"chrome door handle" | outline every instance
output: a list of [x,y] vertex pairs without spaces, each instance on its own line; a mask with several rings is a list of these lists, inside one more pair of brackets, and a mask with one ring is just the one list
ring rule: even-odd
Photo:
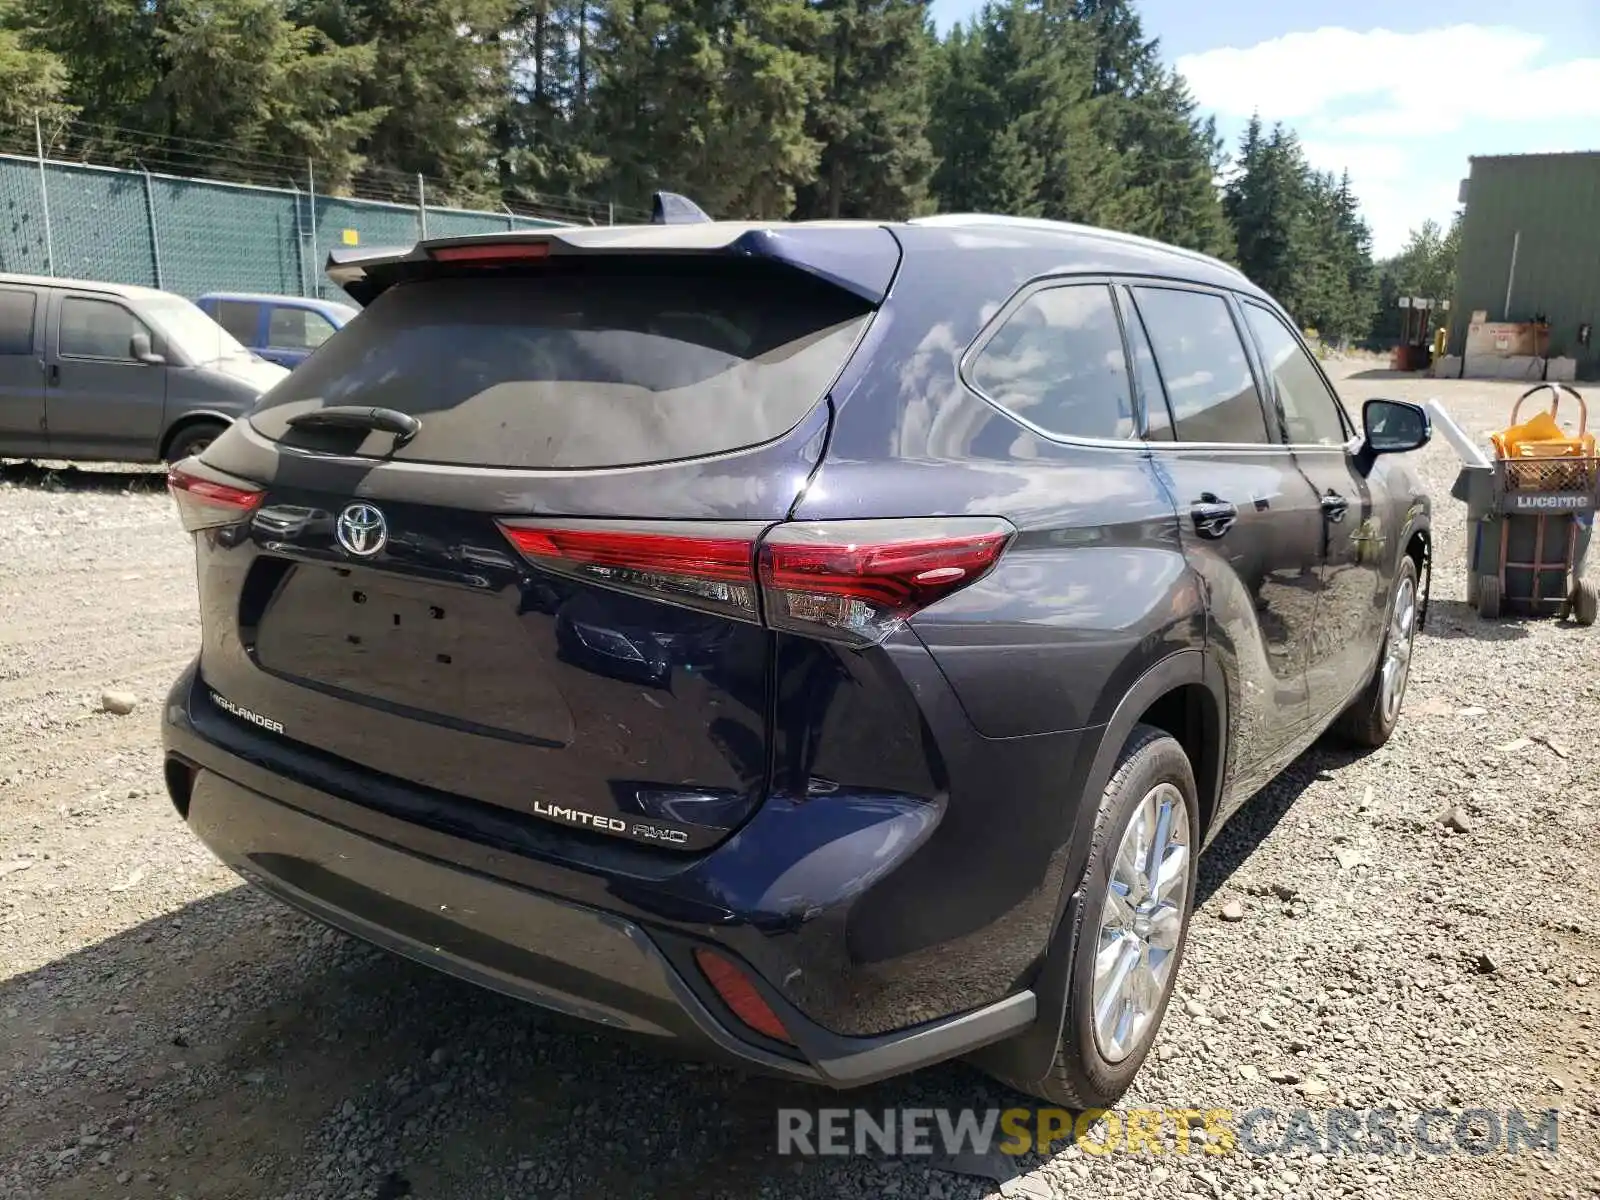
[[1199,501],[1191,505],[1190,514],[1197,533],[1204,538],[1214,540],[1225,536],[1236,522],[1238,513],[1235,505],[1208,494]]
[[1321,508],[1327,519],[1333,522],[1341,522],[1348,511],[1349,503],[1346,498],[1335,493],[1330,492],[1321,498]]

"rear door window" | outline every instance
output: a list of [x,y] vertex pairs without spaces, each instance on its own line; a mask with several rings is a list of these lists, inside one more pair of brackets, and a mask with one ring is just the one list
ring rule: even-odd
[[255,346],[259,344],[260,305],[252,301],[222,300],[216,303],[215,320],[231,335],[244,346]]
[[1226,298],[1215,293],[1152,287],[1134,288],[1137,305],[1148,333],[1173,416],[1177,441],[1234,444],[1264,444],[1277,441],[1269,435],[1265,413],[1243,342]]
[[1294,444],[1336,446],[1344,444],[1351,436],[1344,423],[1339,402],[1297,338],[1277,315],[1254,303],[1244,302],[1243,310],[1261,351],[1282,407],[1289,441]]
[[334,334],[334,327],[324,316],[312,310],[291,306],[273,306],[269,323],[268,346],[273,349],[304,351],[314,350]]
[[1109,287],[1101,284],[1050,286],[1033,293],[1014,309],[973,360],[968,374],[973,385],[994,403],[1049,435],[1125,440],[1135,433],[1131,390],[1121,331]]
[[423,428],[391,455],[400,460],[535,469],[578,469],[635,465],[722,453],[771,440],[789,431],[822,399],[851,353],[870,315],[870,307],[849,293],[794,273],[635,272],[597,267],[580,273],[446,278],[400,283],[379,297],[277,388],[250,420],[263,435],[313,446],[287,422],[300,413],[331,405],[383,406],[417,416]]
[[31,355],[33,351],[36,298],[32,291],[5,289],[0,291],[0,355]]
[[1174,438],[1171,418],[1158,368],[1140,315],[1124,291],[1121,301],[1134,381],[1144,419],[1145,436],[1151,440],[1170,441]]

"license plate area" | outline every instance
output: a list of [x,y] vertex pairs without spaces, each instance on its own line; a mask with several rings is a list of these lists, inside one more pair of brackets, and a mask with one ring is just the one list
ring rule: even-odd
[[269,673],[355,701],[391,708],[400,715],[479,732],[560,745],[570,736],[570,715],[550,679],[536,629],[527,628],[503,595],[479,594],[431,583],[392,579],[376,572],[303,564],[288,565],[249,636],[256,665]]

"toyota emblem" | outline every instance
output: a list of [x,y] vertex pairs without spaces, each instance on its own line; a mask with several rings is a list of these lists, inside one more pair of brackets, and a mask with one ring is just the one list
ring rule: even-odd
[[348,505],[340,514],[336,523],[336,536],[340,545],[351,555],[364,558],[376,555],[387,542],[387,528],[385,516],[376,507],[362,503]]

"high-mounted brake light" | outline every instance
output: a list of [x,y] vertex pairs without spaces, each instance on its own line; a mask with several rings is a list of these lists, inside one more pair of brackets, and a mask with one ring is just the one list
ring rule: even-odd
[[931,519],[785,523],[770,527],[754,523],[652,522],[648,523],[524,521],[501,522],[504,532],[525,558],[549,569],[609,586],[746,620],[860,647],[883,642],[918,611],[979,580],[993,567],[1015,530],[1006,521],[989,518],[935,518]]
[[435,261],[453,263],[477,263],[487,265],[505,262],[521,262],[547,258],[552,250],[549,242],[510,242],[506,243],[486,243],[452,246],[437,246],[430,249],[429,254]]
[[244,484],[226,484],[174,466],[168,473],[167,485],[178,505],[181,523],[187,532],[237,523],[249,517],[262,502],[264,491]]

